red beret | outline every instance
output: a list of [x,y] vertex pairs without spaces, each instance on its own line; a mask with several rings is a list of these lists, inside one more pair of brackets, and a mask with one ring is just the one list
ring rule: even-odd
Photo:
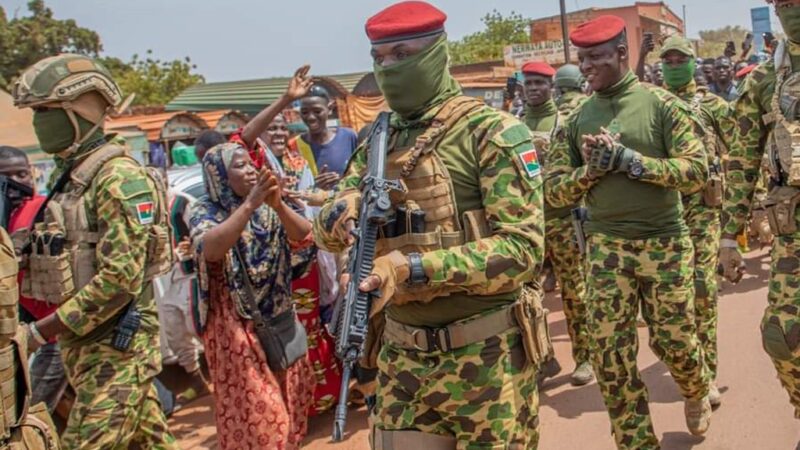
[[524,74],[533,74],[551,77],[555,75],[556,71],[554,68],[547,63],[542,61],[532,61],[524,64],[521,69]]
[[756,64],[752,64],[745,67],[738,71],[735,75],[736,78],[743,78],[753,71],[757,66]]
[[582,23],[570,33],[570,41],[577,47],[585,48],[595,46],[607,42],[616,37],[624,31],[626,25],[624,20],[619,17],[610,15],[603,15],[587,22]]
[[403,40],[432,36],[443,33],[446,14],[428,3],[420,1],[404,1],[388,7],[368,19],[366,23],[366,33],[372,44],[379,44]]

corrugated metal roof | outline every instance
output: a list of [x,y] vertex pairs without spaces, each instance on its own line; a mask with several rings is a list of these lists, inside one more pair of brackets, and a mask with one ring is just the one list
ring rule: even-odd
[[117,132],[121,130],[140,130],[145,133],[149,141],[159,141],[162,137],[162,132],[166,123],[171,119],[177,116],[182,115],[190,116],[204,126],[200,128],[208,128],[208,124],[201,118],[194,114],[185,112],[167,112],[163,113],[148,115],[141,115],[123,116],[107,119],[105,123],[105,130],[111,132]]
[[[187,89],[166,105],[166,111],[203,111],[225,109],[235,109],[251,115],[257,114],[262,109],[276,100],[283,94],[290,79],[289,77],[276,77],[276,78],[200,84]],[[314,77],[323,84],[332,84],[337,88],[342,89],[349,93],[367,72]]]

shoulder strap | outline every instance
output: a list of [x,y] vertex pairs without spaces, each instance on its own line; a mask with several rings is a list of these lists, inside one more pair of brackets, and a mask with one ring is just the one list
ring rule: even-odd
[[426,154],[432,151],[444,137],[451,128],[464,117],[473,112],[486,106],[484,102],[475,98],[463,95],[458,95],[446,101],[437,113],[426,130],[417,138],[411,156],[402,169],[400,177],[405,178],[414,170],[421,155]]
[[260,340],[263,341],[270,338],[268,326],[259,308],[255,298],[255,291],[251,283],[244,259],[239,249],[237,244],[234,244],[234,253],[241,267],[244,286],[244,291],[243,300],[249,310],[250,316],[254,326],[255,331]]
[[113,159],[122,156],[126,156],[126,151],[124,147],[115,144],[111,144],[105,146],[90,154],[84,159],[79,162],[73,169],[70,177],[72,181],[80,186],[84,189],[89,185],[96,175],[105,164]]

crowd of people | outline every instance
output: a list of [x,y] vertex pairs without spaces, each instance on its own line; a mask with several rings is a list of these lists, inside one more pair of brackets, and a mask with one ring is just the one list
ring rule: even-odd
[[[126,103],[107,69],[90,57],[67,54],[44,59],[20,75],[12,92],[16,106],[33,108],[33,126],[41,146],[57,163],[45,196],[37,195],[25,151],[0,146],[0,169],[9,215],[3,218],[19,261],[19,312],[31,361],[31,404],[43,403],[56,416],[64,398],[72,398],[60,442],[64,448],[178,448],[165,416],[200,397],[213,394],[218,446],[223,449],[298,448],[306,435],[308,417],[329,411],[339,400],[370,407],[370,447],[376,449],[537,448],[539,428],[538,385],[559,371],[547,330],[545,266],[553,273],[563,302],[574,362],[571,383],[578,387],[596,379],[609,414],[614,441],[619,449],[657,449],[660,445],[649,413],[647,389],[637,368],[638,323],[648,327],[650,347],[668,368],[684,399],[687,430],[704,435],[723,397],[717,386],[718,273],[734,283],[742,279],[748,222],[759,230],[762,244],[772,245],[772,273],[762,331],[764,346],[800,419],[800,271],[796,209],[800,196],[800,171],[794,149],[800,138],[800,87],[793,62],[800,57],[800,1],[773,0],[788,40],[768,43],[769,60],[758,65],[729,49],[717,58],[699,59],[692,41],[676,34],[658,42],[646,34],[637,63],[631,62],[625,21],[606,15],[583,23],[569,34],[581,63],[555,68],[542,60],[524,63],[519,90],[511,82],[503,112],[465,95],[450,74],[444,12],[422,1],[400,1],[366,21],[376,80],[391,112],[389,139],[381,147],[370,123],[361,130],[328,126],[334,106],[329,93],[312,81],[309,65],[297,69],[284,94],[229,137],[208,129],[194,140],[206,195],[196,198],[169,186],[169,172],[142,165],[129,156],[123,139],[103,132],[104,120]],[[370,330],[347,399],[339,399],[343,369],[331,330],[347,288],[368,293]],[[354,229],[363,205],[378,201],[366,187],[385,189],[391,203],[390,220],[382,223],[365,274],[347,273],[349,250],[370,238]],[[157,377],[163,366],[175,364],[186,373],[180,391],[170,391]],[[384,184],[366,175],[375,152],[387,147]],[[307,131],[293,136],[282,113],[296,105]],[[658,63],[645,63],[658,50]]]

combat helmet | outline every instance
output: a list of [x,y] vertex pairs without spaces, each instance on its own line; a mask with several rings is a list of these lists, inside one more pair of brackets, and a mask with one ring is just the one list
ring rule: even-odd
[[[124,101],[119,87],[113,80],[110,72],[101,63],[87,56],[74,54],[62,54],[41,60],[24,71],[13,86],[12,93],[14,105],[20,108],[52,107],[65,110],[75,130],[75,142],[68,148],[57,155],[65,157],[72,153],[90,136],[103,125],[104,120],[111,112],[124,109],[133,97]],[[96,125],[82,137],[75,113]]]
[[559,68],[556,72],[554,79],[555,86],[559,88],[564,88],[581,89],[584,81],[583,77],[578,66],[571,64],[566,64]]

